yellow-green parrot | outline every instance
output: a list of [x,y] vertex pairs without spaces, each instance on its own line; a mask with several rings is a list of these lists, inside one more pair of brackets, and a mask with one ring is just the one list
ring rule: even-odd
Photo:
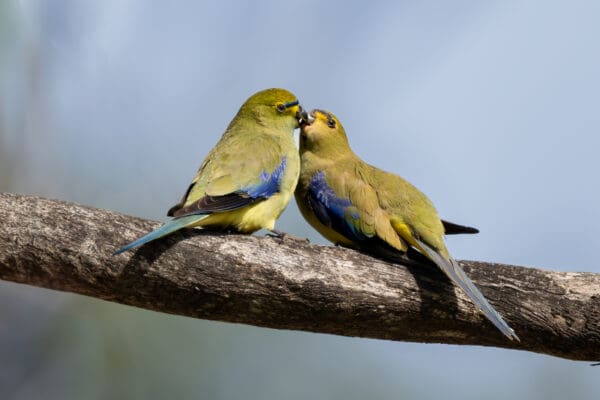
[[351,149],[344,129],[337,118],[329,112],[314,110],[302,119],[300,141],[301,173],[295,196],[301,212],[305,219],[326,238],[334,243],[344,246],[370,252],[378,248],[388,251],[406,252],[410,245],[431,260],[457,285],[465,292],[495,326],[510,339],[519,340],[515,333],[491,305],[450,255],[443,241],[444,233],[477,233],[476,229],[441,221],[434,207],[426,196],[403,178],[374,167],[361,160]]
[[284,89],[269,89],[258,92],[247,99],[229,125],[217,145],[211,150],[179,203],[167,212],[173,219],[154,231],[119,249],[116,255],[186,227],[203,227],[220,230],[230,230],[249,234],[260,229],[274,230],[275,222],[286,207],[296,186],[300,167],[299,154],[293,138],[293,132],[299,125],[301,107],[295,95]]

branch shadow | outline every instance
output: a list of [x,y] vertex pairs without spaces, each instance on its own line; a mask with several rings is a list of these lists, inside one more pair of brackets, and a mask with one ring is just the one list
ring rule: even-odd
[[132,250],[135,253],[128,259],[119,276],[119,282],[122,287],[139,287],[140,278],[146,276],[149,271],[150,266],[167,251],[180,242],[199,236],[221,236],[226,233],[206,229],[185,228],[161,238],[148,242],[137,248]]
[[[431,318],[423,319],[431,321],[431,326],[440,329],[440,324],[435,322],[439,317],[440,311],[454,316],[459,311],[457,298],[454,284],[434,263],[421,253],[411,247],[406,253],[402,253],[395,249],[384,244],[377,243],[358,250],[364,253],[383,261],[394,264],[398,264],[404,267],[411,273],[414,278],[418,288],[421,300],[420,309],[421,314]],[[439,299],[440,294],[446,299],[452,299],[452,302],[446,302],[442,304]]]

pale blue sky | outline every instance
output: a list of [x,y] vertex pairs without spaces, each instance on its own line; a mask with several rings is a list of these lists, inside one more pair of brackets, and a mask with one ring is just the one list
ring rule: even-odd
[[[6,190],[50,196],[159,220],[177,199],[244,99],[257,90],[278,85],[294,91],[306,108],[328,108],[342,120],[354,150],[371,163],[404,176],[429,195],[445,219],[480,227],[481,235],[450,238],[449,247],[456,257],[566,270],[600,272],[596,257],[600,241],[599,171],[600,95],[600,3],[592,1],[329,2],[226,1],[210,3],[187,1],[151,3],[141,0],[69,1],[8,1],[0,15],[5,24],[0,73],[0,138],[13,155],[14,179]],[[44,294],[45,303],[59,302],[58,310],[35,303],[39,292],[5,284],[4,303],[30,299],[23,313],[65,313],[64,309],[103,309],[102,317],[87,316],[99,324],[114,324],[133,348],[127,361],[135,365],[145,359],[155,373],[187,394],[202,392],[209,398],[308,398],[398,398],[402,393],[414,398],[498,399],[503,398],[588,398],[597,387],[599,371],[586,365],[523,352],[473,347],[395,343],[276,331],[190,320],[94,304],[68,295]],[[325,244],[303,221],[292,203],[279,224],[281,230]],[[193,369],[195,357],[214,360],[201,366],[203,389],[194,387],[195,374],[172,377],[166,365],[180,363]],[[85,354],[86,341],[79,341],[80,348],[63,347],[72,363],[53,360],[57,376]],[[77,311],[67,311],[54,330],[56,344],[65,341],[61,327],[83,324]],[[148,333],[141,342],[157,349],[153,358],[134,338],[140,326],[165,333],[166,339]],[[131,375],[132,389],[124,385],[123,393],[144,398],[144,379]],[[175,338],[189,353],[178,354],[163,341]],[[207,344],[222,336],[222,350],[214,355]],[[136,323],[110,319],[120,313],[136,316]],[[42,388],[51,381],[37,376],[29,385]],[[168,333],[170,324],[179,326],[176,333]],[[101,378],[88,385],[101,387]]]

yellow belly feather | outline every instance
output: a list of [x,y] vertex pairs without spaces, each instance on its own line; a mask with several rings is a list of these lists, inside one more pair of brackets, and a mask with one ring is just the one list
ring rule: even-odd
[[273,230],[275,227],[275,222],[281,214],[289,201],[291,194],[278,193],[267,199],[246,207],[236,210],[225,212],[210,214],[192,226],[195,227],[217,228],[221,230],[226,229],[232,229],[242,233],[251,233],[261,229]]

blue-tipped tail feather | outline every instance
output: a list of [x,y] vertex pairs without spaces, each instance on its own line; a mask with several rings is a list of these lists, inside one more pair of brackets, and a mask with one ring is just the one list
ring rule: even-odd
[[187,216],[176,218],[166,223],[157,229],[117,250],[113,255],[117,255],[159,238],[163,237],[176,231],[194,224],[202,219],[206,217],[206,215],[191,215]]
[[420,247],[422,247],[428,257],[457,285],[463,290],[493,324],[507,337],[512,340],[521,341],[512,328],[508,325],[497,311],[493,307],[465,273],[457,262],[453,259],[447,260],[425,243],[421,241],[417,241]]

